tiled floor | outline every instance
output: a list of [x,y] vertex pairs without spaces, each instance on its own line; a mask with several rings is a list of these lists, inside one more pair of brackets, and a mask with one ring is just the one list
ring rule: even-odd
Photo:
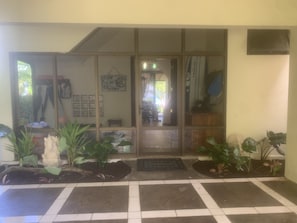
[[258,222],[265,223],[297,223],[297,185],[282,178],[214,179],[201,178],[173,179],[165,179],[147,180],[124,180],[119,182],[37,185],[9,186],[0,186],[0,222],[68,222],[119,223],[195,223],[199,222],[206,223],[254,223]]

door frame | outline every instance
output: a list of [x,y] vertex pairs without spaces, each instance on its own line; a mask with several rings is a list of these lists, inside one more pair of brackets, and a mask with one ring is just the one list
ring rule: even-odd
[[[158,155],[183,155],[182,140],[182,133],[183,135],[182,127],[183,125],[182,120],[182,114],[184,113],[182,104],[183,90],[183,82],[184,84],[183,78],[184,74],[182,72],[182,60],[180,55],[147,55],[143,56],[138,56],[135,62],[136,69],[135,86],[136,91],[135,97],[136,103],[136,110],[137,144],[137,156]],[[177,123],[175,126],[156,126],[152,127],[148,126],[143,126],[142,119],[142,92],[141,73],[142,75],[141,66],[141,61],[146,60],[158,59],[156,58],[169,59],[176,59],[177,72],[176,87],[177,92],[176,95],[176,101],[177,115],[176,119]],[[153,130],[170,130],[177,129],[177,150],[170,152],[144,152],[143,139],[143,131],[148,129]]]

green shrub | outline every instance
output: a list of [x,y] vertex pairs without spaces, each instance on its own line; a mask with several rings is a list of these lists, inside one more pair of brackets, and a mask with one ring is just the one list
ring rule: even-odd
[[37,156],[33,154],[33,150],[35,146],[33,141],[33,137],[31,133],[26,129],[20,131],[18,136],[17,137],[15,133],[16,132],[12,131],[7,135],[7,137],[10,143],[6,148],[9,151],[13,152],[15,155],[16,160],[18,160],[20,166],[26,165],[30,165],[37,166],[38,161]]
[[82,126],[78,123],[76,122],[72,122],[74,123],[68,122],[70,123],[67,123],[62,127],[57,130],[57,132],[59,139],[59,147],[60,151],[62,151],[66,150],[67,154],[68,164],[69,165],[73,167],[76,161],[76,160],[80,155],[82,150],[90,143],[90,139],[89,138],[86,134],[89,128],[89,126]]
[[[213,162],[218,166],[216,167],[222,167],[222,165],[225,169],[226,167],[235,166],[236,169],[240,171],[244,171],[245,170],[250,171],[251,165],[251,160],[249,155],[243,155],[241,149],[245,152],[249,154],[255,151],[256,151],[256,141],[251,138],[246,138],[241,145],[240,149],[240,145],[236,146],[231,146],[227,143],[226,142],[222,143],[217,143],[214,137],[208,137],[206,142],[210,145],[206,147],[200,147],[197,152],[202,152],[208,154],[208,156],[212,158]],[[220,173],[222,170],[217,169]]]

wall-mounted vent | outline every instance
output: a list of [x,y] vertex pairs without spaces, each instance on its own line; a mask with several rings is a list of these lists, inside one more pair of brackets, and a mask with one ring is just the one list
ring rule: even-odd
[[289,30],[262,30],[250,29],[249,31],[248,29],[247,40],[247,54],[250,55],[276,55],[289,54],[290,38],[289,34],[290,34]]

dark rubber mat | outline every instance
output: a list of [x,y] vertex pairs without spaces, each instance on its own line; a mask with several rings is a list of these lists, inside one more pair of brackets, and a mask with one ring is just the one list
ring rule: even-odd
[[137,170],[140,171],[161,171],[180,170],[184,170],[185,168],[185,166],[183,162],[180,158],[166,158],[162,159],[138,159],[137,162]]

